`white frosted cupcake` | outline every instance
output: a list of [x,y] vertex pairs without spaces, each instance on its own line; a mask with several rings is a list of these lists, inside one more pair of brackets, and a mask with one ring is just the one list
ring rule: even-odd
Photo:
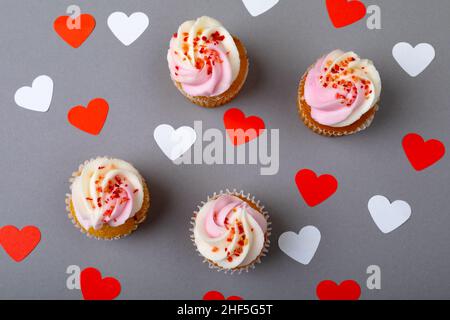
[[71,183],[71,194],[67,195],[66,201],[69,217],[77,228],[90,237],[109,240],[121,238],[133,232],[146,218],[150,203],[150,197],[148,188],[144,180],[137,170],[130,164],[122,160],[103,157],[84,162],[78,170],[72,174]]
[[180,92],[193,103],[203,107],[212,108],[226,104],[236,97],[246,81],[249,65],[246,48],[237,36],[231,35],[225,27],[218,21],[206,16],[197,19],[184,22],[171,39],[167,57],[169,67],[172,80]]
[[244,195],[243,191],[239,193],[235,191],[231,192],[227,190],[226,193],[215,194],[200,206],[193,218],[192,238],[199,253],[209,263],[210,267],[225,271],[248,271],[249,268],[253,268],[268,251],[270,230],[269,216],[262,206],[249,195]]

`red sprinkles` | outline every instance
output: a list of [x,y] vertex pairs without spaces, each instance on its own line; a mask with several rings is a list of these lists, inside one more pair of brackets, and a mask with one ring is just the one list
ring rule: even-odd
[[[346,93],[345,94],[339,93],[341,92],[336,93],[336,99],[338,99],[340,103],[348,107],[352,107],[358,96],[358,86],[362,91],[363,89],[366,100],[373,91],[370,88],[371,82],[354,75],[355,70],[348,67],[350,63],[356,61],[356,57],[350,57],[342,61],[333,65],[333,61],[327,61],[327,67],[322,68],[325,73],[330,69],[330,74],[327,74],[325,78],[321,75],[319,79],[324,89],[330,87],[334,89],[339,90]],[[341,76],[348,76],[350,73],[352,81],[343,80]],[[362,84],[359,87],[358,83]]]
[[[223,63],[217,51],[213,50],[208,47],[211,45],[218,45],[225,40],[225,36],[218,31],[216,31],[208,37],[204,35],[200,37],[201,31],[193,40],[193,52],[200,55],[195,60],[195,66],[199,71],[205,67],[207,68],[207,74],[211,75],[213,71],[213,66],[217,63]],[[189,39],[189,33],[185,32],[182,34],[184,43],[183,46],[183,53],[185,57],[183,61],[187,59],[191,60],[191,57],[189,53],[189,46],[187,43]],[[177,66],[175,68],[178,72],[180,67]],[[177,38],[178,34],[174,34],[174,38]],[[179,76],[177,71],[174,76]],[[173,52],[176,54],[178,53],[175,51]]]

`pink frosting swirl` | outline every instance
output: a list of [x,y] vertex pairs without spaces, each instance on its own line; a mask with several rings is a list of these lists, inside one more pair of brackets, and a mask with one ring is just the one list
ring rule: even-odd
[[336,50],[318,60],[308,74],[305,83],[304,96],[307,103],[311,108],[311,114],[312,118],[321,124],[336,127],[341,127],[349,125],[357,121],[361,116],[372,108],[378,101],[381,89],[381,81],[378,73],[371,61],[360,59],[359,56],[352,52],[344,52],[340,50]]
[[200,209],[196,216],[196,220],[194,230],[194,239],[198,250],[206,259],[223,268],[229,269],[246,266],[252,263],[263,251],[268,224],[264,215],[258,211],[254,209],[245,201],[236,196],[230,195],[222,195],[217,198],[209,201]]
[[223,49],[216,45],[207,45],[202,51],[202,57],[198,59],[196,65],[184,64],[180,64],[180,53],[172,48],[174,40],[172,40],[168,58],[170,71],[174,81],[181,83],[183,90],[191,96],[216,96],[221,94],[228,90],[232,83],[232,70],[226,53]]
[[224,195],[215,200],[214,206],[209,209],[206,214],[205,227],[206,231],[210,237],[218,238],[229,232],[230,226],[235,222],[230,219],[235,212],[244,208],[246,209],[247,213],[251,215],[263,230],[265,232],[267,228],[267,223],[263,215],[249,206],[246,202],[235,196]]
[[72,202],[74,207],[78,222],[87,230],[92,227],[97,230],[106,224],[114,227],[122,225],[130,218],[134,216],[142,207],[144,197],[143,180],[135,168],[125,161],[117,159],[102,158],[98,158],[85,164],[80,174],[76,176],[71,187],[72,189]]
[[102,207],[103,222],[108,224],[113,227],[122,225],[130,218],[132,214],[133,204],[133,194],[134,190],[132,190],[128,183],[119,176],[115,176],[113,182],[108,182],[110,183],[104,191],[102,195],[103,209]]
[[180,83],[184,91],[191,96],[217,96],[227,91],[231,86],[238,74],[240,65],[239,54],[233,38],[228,32],[218,21],[208,17],[202,17],[194,21],[188,21],[181,25],[177,33],[174,34],[170,42],[167,58],[170,71],[173,81]]

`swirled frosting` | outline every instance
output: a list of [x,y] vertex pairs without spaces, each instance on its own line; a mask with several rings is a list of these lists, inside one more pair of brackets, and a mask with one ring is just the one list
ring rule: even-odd
[[115,227],[124,224],[127,220],[135,215],[142,207],[144,196],[143,181],[139,173],[131,164],[119,159],[98,158],[85,164],[79,176],[75,177],[72,186],[72,201],[77,220],[81,224],[83,228],[87,230],[92,226],[96,231],[106,224]]
[[361,59],[358,55],[353,52],[344,52],[340,50],[335,50],[326,56],[319,59],[308,73],[305,83],[304,90],[304,95],[306,103],[311,107],[311,117],[316,121],[321,124],[334,127],[342,127],[350,125],[357,121],[378,102],[381,91],[381,80],[378,72],[371,61],[366,59]]
[[194,232],[195,243],[199,251],[204,257],[222,268],[229,269],[246,266],[252,263],[261,253],[264,247],[267,222],[263,214],[254,209],[246,202],[236,196],[226,195],[222,195],[217,198],[208,202],[201,208],[196,217]]
[[174,34],[170,42],[170,47],[167,58],[172,79],[181,84],[183,90],[188,94],[192,96],[216,96],[221,94],[228,90],[239,74],[240,66],[240,59],[238,50],[233,38],[225,28],[217,20],[204,16],[195,20],[185,22],[179,27],[178,32]]

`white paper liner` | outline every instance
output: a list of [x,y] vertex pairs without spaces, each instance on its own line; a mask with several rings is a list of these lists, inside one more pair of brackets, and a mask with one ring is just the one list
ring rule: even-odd
[[[206,201],[202,201],[200,205],[197,206],[198,210],[194,211],[194,214],[190,222],[193,227],[189,229],[191,232],[191,240],[199,256],[203,258],[203,262],[208,264],[209,268],[228,274],[233,274],[237,273],[240,274],[243,272],[249,272],[249,269],[254,270],[257,264],[261,263],[261,258],[267,255],[270,245],[271,226],[270,217],[267,211],[264,210],[265,206],[261,205],[259,200],[255,202],[255,197],[248,193],[246,194],[242,190],[238,192],[235,188],[231,192],[229,189],[225,189],[225,191],[222,190],[218,193],[215,192],[212,196],[208,196]],[[221,267],[209,260],[204,257],[199,251],[196,245],[195,241],[194,232],[196,217],[200,209],[208,202],[217,198],[223,195],[231,195],[239,197],[244,199],[248,201],[257,207],[258,211],[263,214],[267,222],[267,230],[265,234],[265,241],[264,246],[259,256],[252,262],[248,266],[238,267],[232,269],[228,269]]]

